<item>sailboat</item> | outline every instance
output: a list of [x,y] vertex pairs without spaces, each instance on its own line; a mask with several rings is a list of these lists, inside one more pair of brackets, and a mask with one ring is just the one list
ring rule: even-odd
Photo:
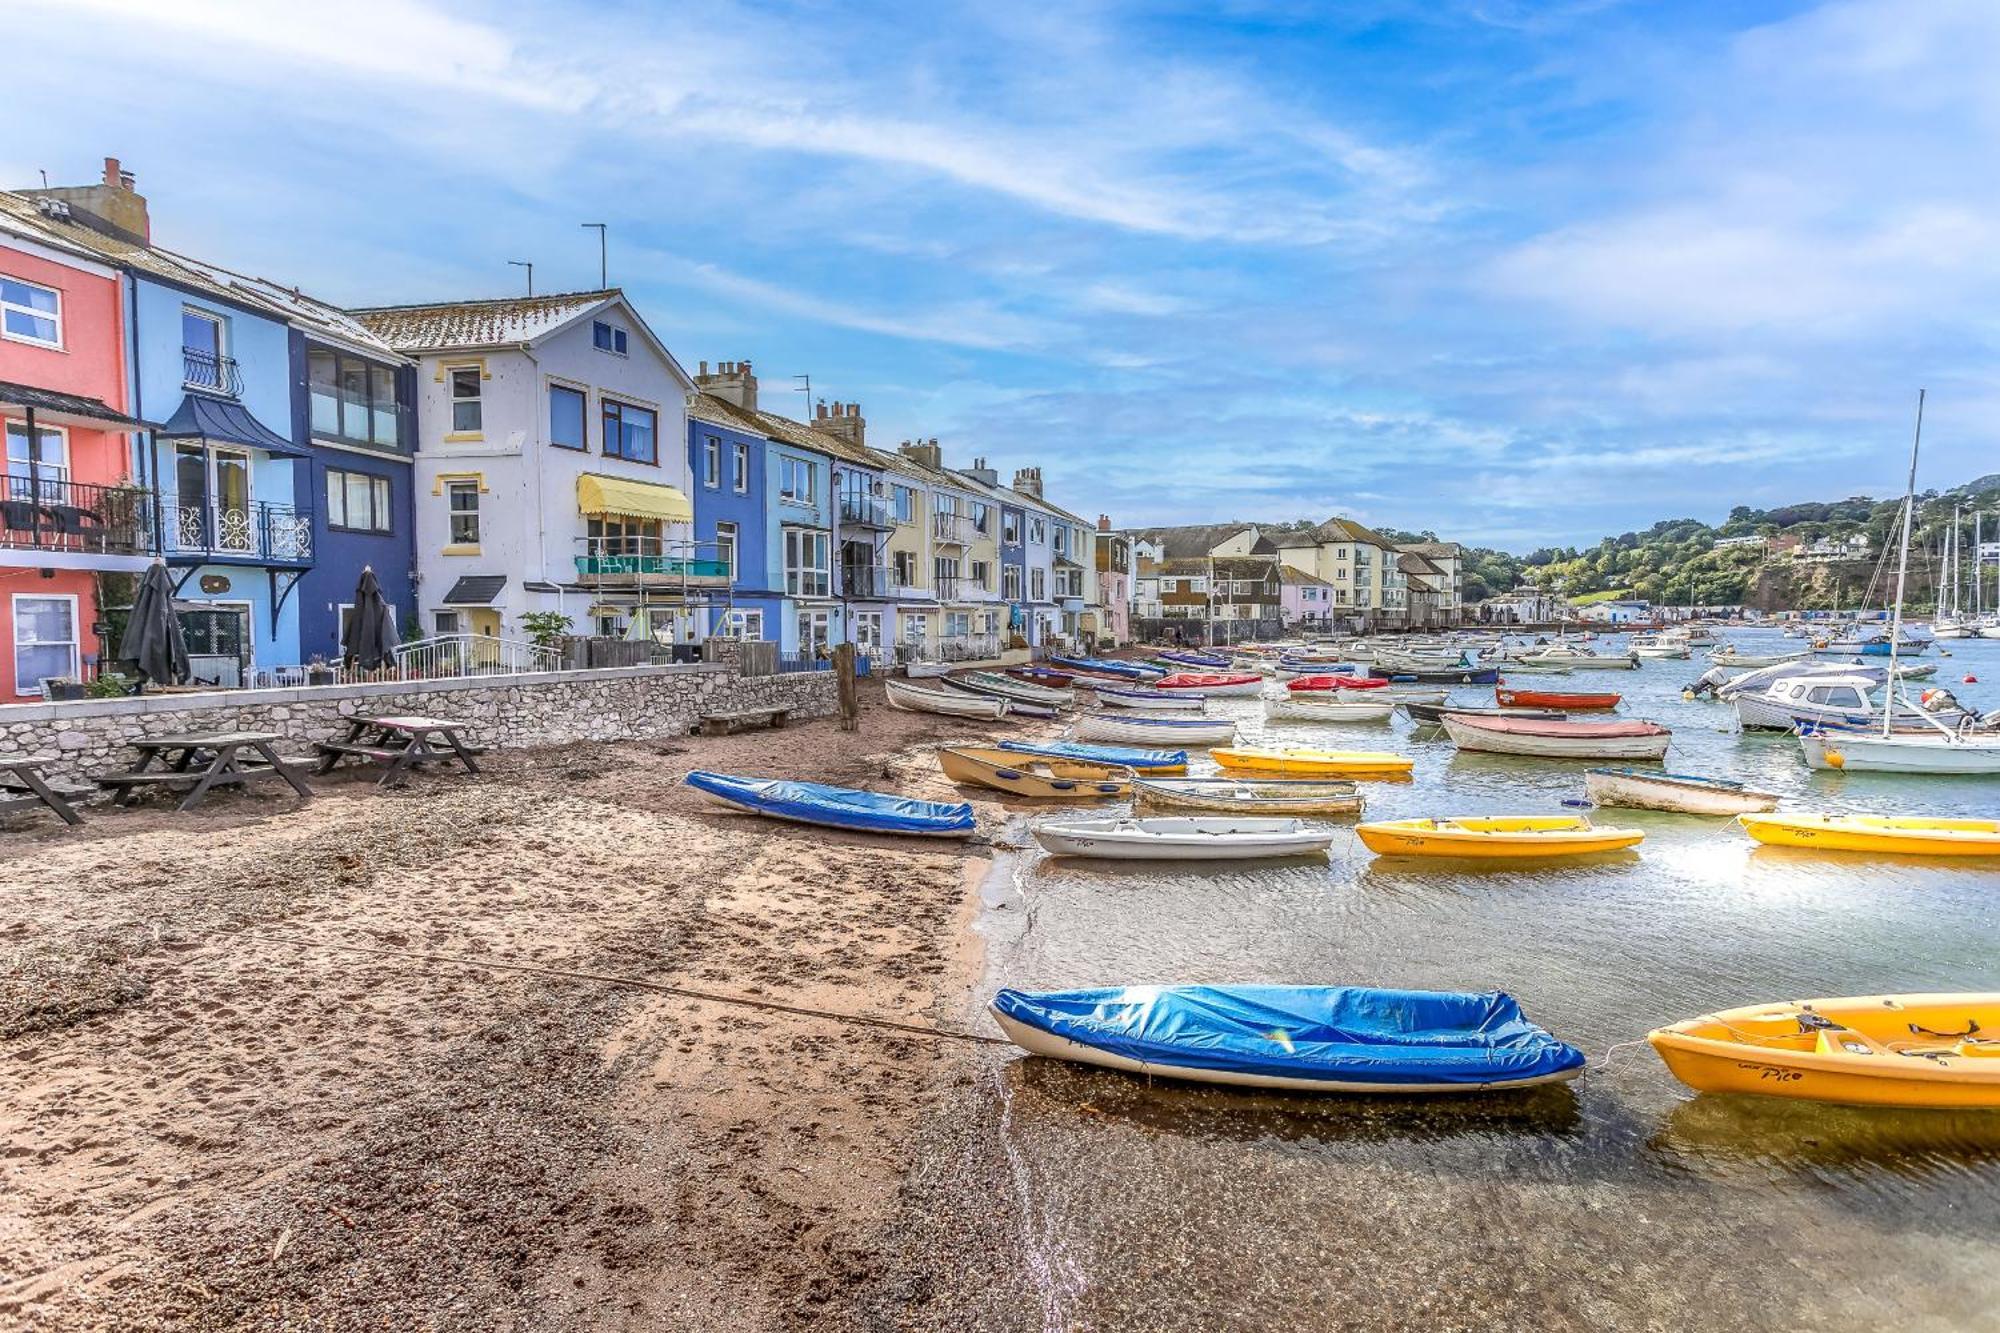
[[1944,579],[1938,590],[1936,613],[1933,622],[1933,638],[1940,640],[1970,639],[1978,634],[1977,623],[1967,624],[1962,618],[1959,603],[1960,583],[1958,572],[1958,541],[1962,510],[1955,505],[1953,519],[1944,541]]

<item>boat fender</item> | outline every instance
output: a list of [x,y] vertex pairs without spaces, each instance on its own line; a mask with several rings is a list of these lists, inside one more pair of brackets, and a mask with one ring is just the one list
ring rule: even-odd
[[1021,772],[1009,769],[995,769],[995,775],[1005,780],[1019,780],[1022,776]]

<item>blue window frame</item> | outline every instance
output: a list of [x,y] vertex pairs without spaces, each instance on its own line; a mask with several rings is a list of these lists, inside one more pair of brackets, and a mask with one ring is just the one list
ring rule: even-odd
[[550,441],[553,446],[580,451],[587,448],[586,429],[586,396],[584,392],[562,385],[551,385],[549,390],[550,412]]
[[607,398],[603,403],[603,454],[649,465],[657,465],[656,438],[656,415],[652,410],[620,403]]

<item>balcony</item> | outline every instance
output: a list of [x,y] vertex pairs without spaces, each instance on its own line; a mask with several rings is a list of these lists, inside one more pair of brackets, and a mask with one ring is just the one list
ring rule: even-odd
[[841,495],[839,515],[841,523],[883,530],[892,529],[897,522],[888,498],[860,492],[846,492]]
[[95,485],[9,474],[0,490],[0,548],[91,555],[144,555],[153,549],[152,498],[148,492],[131,487]]
[[599,582],[614,582],[636,586],[643,585],[717,587],[726,585],[732,578],[731,562],[720,556],[700,557],[696,543],[645,536],[578,538],[579,553],[574,558],[578,578]]
[[241,396],[242,382],[238,364],[235,359],[183,346],[184,387],[236,398]]
[[969,586],[967,581],[963,576],[954,574],[935,574],[933,580],[937,598],[941,601],[957,600],[961,588]]
[[189,556],[253,564],[306,566],[313,563],[312,512],[290,506],[256,502],[241,506],[194,503],[184,505],[171,497],[165,503],[164,553],[187,564]]
[[897,589],[892,570],[888,566],[844,564],[840,568],[841,588],[844,595],[851,598],[882,598],[894,595]]
[[969,516],[948,512],[939,512],[932,515],[932,527],[934,540],[941,544],[963,546],[971,542],[972,526]]

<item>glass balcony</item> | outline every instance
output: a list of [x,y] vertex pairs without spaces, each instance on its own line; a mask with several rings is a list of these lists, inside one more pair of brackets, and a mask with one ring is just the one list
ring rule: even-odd
[[933,537],[940,544],[966,545],[971,541],[972,525],[969,516],[948,512],[939,512],[932,515]]
[[[732,578],[731,562],[716,543],[701,544],[647,536],[579,537],[579,552],[574,559],[578,577],[596,580],[624,580],[636,582],[723,584]],[[713,555],[701,555],[701,545],[717,553]]]

